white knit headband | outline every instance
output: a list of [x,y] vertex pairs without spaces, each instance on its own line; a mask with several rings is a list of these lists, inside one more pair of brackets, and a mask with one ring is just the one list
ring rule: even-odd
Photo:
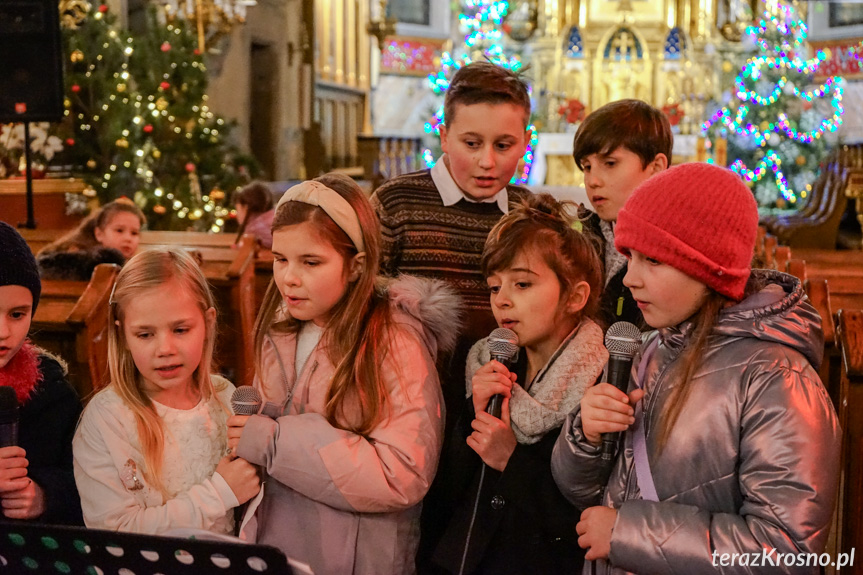
[[279,200],[275,211],[284,203],[291,201],[296,201],[320,207],[347,235],[360,253],[364,252],[364,246],[361,228],[358,216],[347,200],[332,189],[319,182],[310,180],[296,185],[288,189]]

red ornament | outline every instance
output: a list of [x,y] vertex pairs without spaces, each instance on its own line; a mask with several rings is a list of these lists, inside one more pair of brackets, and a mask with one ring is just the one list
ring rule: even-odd
[[171,47],[170,43],[166,41],[162,43],[160,48],[162,52],[166,52],[170,51]]
[[585,118],[586,107],[577,99],[570,99],[565,102],[567,103],[561,105],[558,110],[558,114],[564,118],[569,123],[577,123]]
[[164,81],[160,83],[160,89],[165,90],[167,90],[170,86],[170,84],[166,81]]
[[676,126],[685,115],[685,114],[681,107],[680,103],[675,103],[673,104],[667,104],[662,107],[661,111],[665,114],[668,119],[671,126]]
[[75,93],[76,93],[80,92],[81,88],[79,85],[76,84],[71,86],[71,91]]
[[98,9],[100,13],[106,13],[108,10],[108,6],[105,4],[101,4]]
[[153,126],[150,124],[148,124],[143,127],[143,131],[146,133],[151,133],[153,130]]
[[201,53],[199,49],[197,48],[196,47],[193,51],[193,54],[196,55],[200,55]]
[[191,162],[190,162],[185,165],[185,167],[186,171],[190,173],[194,172],[196,168],[195,164]]
[[65,142],[67,146],[74,146],[75,142],[76,141],[72,138],[67,138]]

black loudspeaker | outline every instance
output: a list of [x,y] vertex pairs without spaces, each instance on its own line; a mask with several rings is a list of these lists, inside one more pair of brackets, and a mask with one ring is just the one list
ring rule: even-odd
[[0,76],[0,122],[61,121],[63,114],[63,93],[62,60],[58,4],[57,0],[0,0]]

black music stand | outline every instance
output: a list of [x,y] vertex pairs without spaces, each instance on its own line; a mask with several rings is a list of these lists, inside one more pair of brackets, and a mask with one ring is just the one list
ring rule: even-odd
[[154,536],[63,526],[51,526],[25,522],[0,522],[0,573],[102,575],[133,574],[138,575],[210,575],[223,573],[227,575],[293,575],[284,554],[273,547],[221,541]]

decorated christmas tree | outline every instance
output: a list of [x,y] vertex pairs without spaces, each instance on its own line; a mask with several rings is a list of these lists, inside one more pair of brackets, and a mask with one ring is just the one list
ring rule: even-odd
[[747,28],[746,33],[755,53],[747,59],[734,80],[734,91],[726,105],[715,112],[702,128],[702,132],[710,137],[715,150],[720,139],[727,139],[727,163],[752,189],[760,206],[770,208],[793,208],[804,204],[819,169],[819,164],[825,157],[828,144],[825,137],[836,130],[842,121],[842,106],[843,80],[839,77],[828,77],[820,84],[813,85],[813,80],[825,55],[820,51],[810,58],[808,52],[806,24],[798,18],[793,8],[776,0],[770,0],[758,24]]
[[[460,32],[465,33],[464,42],[455,55],[445,51],[441,57],[441,69],[435,74],[429,75],[429,83],[435,94],[443,95],[449,87],[450,80],[457,70],[474,61],[486,60],[516,72],[522,69],[523,65],[519,57],[505,50],[502,43],[504,21],[509,5],[509,1],[491,0],[462,0],[460,13],[458,15]],[[537,142],[536,129],[530,125],[531,136],[526,152],[511,182],[526,184],[533,160],[533,150]],[[444,122],[444,110],[442,102],[437,111],[424,126],[426,133],[439,136],[439,128]],[[431,167],[436,160],[436,155],[429,149],[425,149],[423,153],[425,164]]]
[[197,49],[196,37],[186,20],[165,18],[165,13],[151,8],[147,32],[133,37],[120,32],[106,3],[79,13],[75,19],[64,18],[64,52],[68,58],[66,78],[66,119],[59,130],[66,145],[63,162],[92,186],[102,203],[123,195],[132,198],[146,212],[150,229],[185,229],[220,231],[228,214],[229,194],[258,173],[255,159],[240,154],[227,138],[230,126],[207,107],[207,74],[202,57]]

